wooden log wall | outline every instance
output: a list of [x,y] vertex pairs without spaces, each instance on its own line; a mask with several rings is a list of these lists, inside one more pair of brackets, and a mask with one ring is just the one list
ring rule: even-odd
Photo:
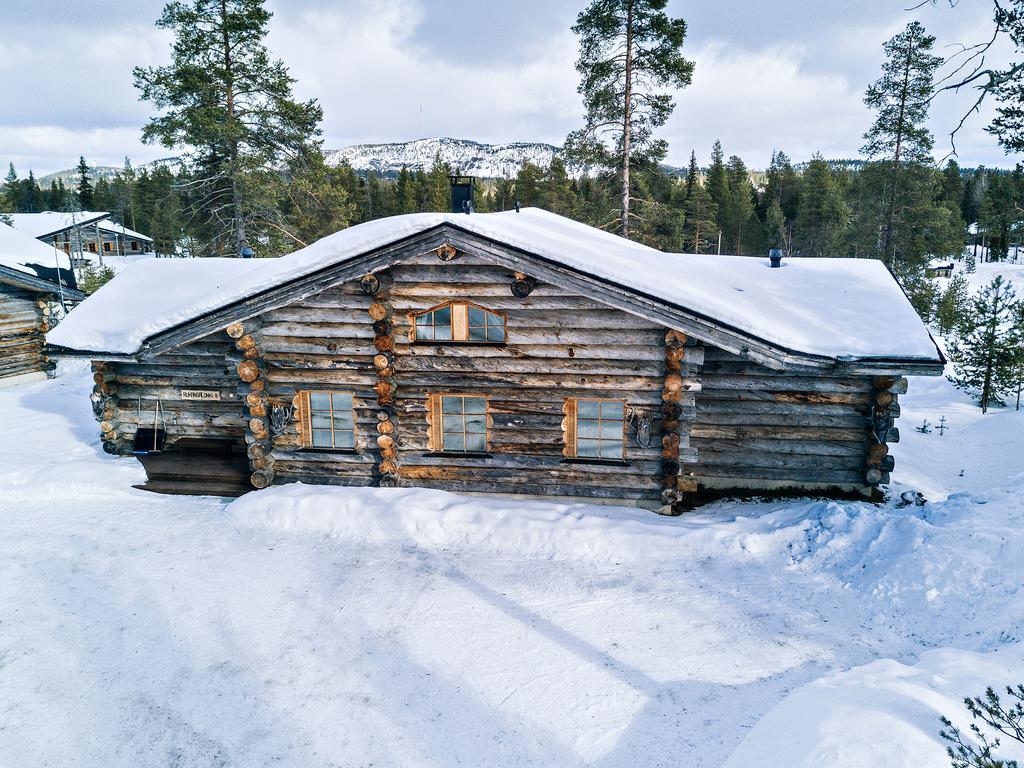
[[[354,393],[356,449],[350,453],[303,449],[297,425],[274,441],[275,482],[299,480],[355,485],[398,483],[460,491],[631,499],[658,507],[662,498],[662,411],[666,374],[665,328],[461,252],[447,261],[432,252],[405,261],[373,279],[338,285],[297,304],[263,314],[259,335],[270,397],[291,398],[302,390],[332,389]],[[563,453],[563,404],[566,397],[622,398],[631,413],[625,464],[566,462]],[[427,396],[445,392],[476,394],[489,398],[489,457],[436,456],[428,445]],[[413,314],[452,299],[466,299],[508,316],[508,344],[502,345],[412,343]],[[674,355],[680,366],[677,375],[688,374],[701,350],[687,345]],[[697,381],[679,379],[680,408],[692,408]],[[646,446],[636,443],[636,425],[645,420],[651,429]],[[678,445],[683,461],[695,456],[682,437]]]
[[867,475],[882,449],[875,448],[869,460],[869,449],[878,442],[874,437],[873,415],[880,386],[869,377],[814,373],[810,375],[773,371],[716,348],[707,347],[702,375],[702,388],[696,398],[696,420],[692,430],[692,444],[697,448],[698,461],[692,468],[694,481],[702,488],[829,489],[863,492],[884,479]]
[[49,320],[50,313],[49,296],[4,284],[0,284],[0,379],[24,374],[52,371],[56,365],[43,354],[46,333],[50,329]]
[[[104,438],[104,450],[114,454],[131,454],[137,428],[157,425],[167,430],[166,446],[171,448],[183,439],[216,441],[244,445],[246,422],[243,416],[244,404],[238,393],[238,374],[228,359],[235,352],[234,341],[220,331],[169,353],[141,363],[93,362],[94,380],[93,404]],[[189,390],[218,393],[220,400],[190,400],[181,395]]]

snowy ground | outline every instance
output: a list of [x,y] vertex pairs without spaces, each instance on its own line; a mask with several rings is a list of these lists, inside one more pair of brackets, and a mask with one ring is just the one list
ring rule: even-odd
[[[937,735],[940,713],[961,718],[960,697],[1024,679],[1024,411],[981,414],[941,380],[913,380],[904,407],[895,479],[924,491],[931,502],[923,508],[814,500],[764,503],[721,502],[679,519],[616,508],[488,501],[409,489],[354,490],[287,487],[251,494],[238,502],[152,495],[130,488],[144,476],[136,461],[102,456],[87,399],[91,380],[81,366],[62,369],[58,380],[0,392],[0,757],[0,767],[65,766],[611,766],[947,766]],[[945,415],[951,432],[918,434],[913,425]]]

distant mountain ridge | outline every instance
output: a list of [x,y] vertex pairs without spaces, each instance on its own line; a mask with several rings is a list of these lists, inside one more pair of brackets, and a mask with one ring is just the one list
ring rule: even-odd
[[[75,167],[54,172],[41,177],[36,180],[40,187],[48,187],[52,182],[63,180],[65,186],[71,187],[77,185],[79,177],[78,169]],[[88,166],[90,180],[94,182],[99,179],[112,180],[115,175],[123,170],[123,166],[105,166],[101,165],[93,166]],[[137,171],[144,169],[152,169],[159,166],[171,166],[174,171],[180,162],[180,158],[174,157],[158,159],[132,167]]]
[[444,137],[434,137],[401,142],[356,145],[334,150],[325,150],[327,162],[335,166],[346,160],[359,174],[374,172],[386,177],[394,177],[404,166],[410,170],[430,170],[436,156],[461,173],[484,178],[514,177],[524,162],[530,162],[543,167],[549,165],[553,157],[561,155],[561,148],[541,142],[518,142],[499,144],[488,144],[469,140]]

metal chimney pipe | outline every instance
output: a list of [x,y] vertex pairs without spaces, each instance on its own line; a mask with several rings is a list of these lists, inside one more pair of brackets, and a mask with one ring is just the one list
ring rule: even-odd
[[781,267],[783,253],[781,249],[774,248],[769,251],[770,266],[773,268],[777,268]]

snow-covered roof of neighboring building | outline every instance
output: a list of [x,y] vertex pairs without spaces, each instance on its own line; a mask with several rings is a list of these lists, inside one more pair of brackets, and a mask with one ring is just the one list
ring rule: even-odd
[[142,240],[148,242],[152,242],[152,238],[148,236],[130,229],[109,219],[105,218],[98,222],[98,225],[101,230],[112,232],[125,237]]
[[53,212],[10,214],[13,226],[17,229],[35,238],[39,238],[54,234],[72,227],[95,223],[104,219],[108,216],[108,212],[92,212],[88,211],[70,212]]
[[537,208],[517,212],[474,214],[423,213],[384,218],[345,229],[279,259],[263,261],[217,260],[232,263],[223,274],[202,265],[205,260],[177,262],[180,273],[142,274],[139,264],[125,271],[93,296],[51,334],[51,343],[77,350],[132,354],[150,337],[229,304],[430,229],[447,224],[663,301],[793,352],[839,359],[908,359],[937,362],[941,359],[932,338],[892,276],[881,262],[864,259],[788,259],[782,268],[772,269],[765,258],[665,253]]
[[50,270],[58,269],[71,270],[70,258],[63,252],[15,228],[0,222],[0,264],[32,275],[44,276],[32,265]]

